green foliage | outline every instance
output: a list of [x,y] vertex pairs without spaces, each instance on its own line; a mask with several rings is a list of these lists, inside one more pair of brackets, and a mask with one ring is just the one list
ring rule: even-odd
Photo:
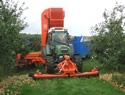
[[97,60],[91,59],[87,59],[83,61],[83,71],[85,72],[86,71],[90,71],[95,67],[98,69],[100,69],[100,65]]
[[112,77],[112,81],[119,85],[124,86],[125,88],[125,73],[120,73],[116,72],[118,73],[114,73]]
[[18,6],[18,4],[19,2],[16,3],[12,0],[3,0],[5,1],[0,0],[0,66],[3,66],[5,71],[7,71],[14,67],[16,55],[19,50],[21,41],[20,40],[19,34],[27,25],[24,21],[25,18],[22,17],[24,10],[28,8],[24,8],[25,3],[21,3],[23,4],[20,6]]
[[103,14],[104,20],[103,22],[96,25],[92,28],[93,36],[91,43],[92,43],[91,46],[92,52],[93,50],[94,57],[96,57],[100,62],[101,63],[109,69],[119,69],[120,64],[125,64],[125,43],[124,26],[125,26],[124,22],[125,16],[124,11],[125,13],[125,7],[124,5],[120,5],[116,4],[116,8],[115,6],[112,11],[109,11],[105,10]]
[[20,33],[19,36],[20,36],[21,44],[20,51],[18,52],[22,54],[22,58],[23,57],[30,52],[40,51],[41,49],[41,35],[37,34],[28,34]]
[[31,49],[29,50],[34,51],[39,51],[41,48],[41,35],[37,34],[22,34],[21,32],[20,37],[23,41],[22,41],[24,44],[25,46],[25,44],[29,46]]

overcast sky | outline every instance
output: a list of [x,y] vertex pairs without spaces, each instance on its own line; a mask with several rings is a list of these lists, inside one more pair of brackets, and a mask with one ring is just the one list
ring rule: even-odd
[[64,9],[65,13],[64,26],[68,29],[70,34],[74,36],[86,36],[91,35],[90,28],[96,24],[102,21],[103,20],[102,15],[105,9],[111,10],[115,5],[116,1],[122,4],[125,4],[125,0],[20,0],[21,2],[24,1],[28,7],[29,9],[25,11],[24,16],[26,16],[26,22],[30,25],[22,32],[26,33],[35,34],[41,34],[41,21],[40,23],[41,15],[42,11],[46,9],[46,8],[55,7],[62,7]]

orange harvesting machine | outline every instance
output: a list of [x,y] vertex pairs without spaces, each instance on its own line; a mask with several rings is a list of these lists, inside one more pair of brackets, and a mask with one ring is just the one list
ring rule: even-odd
[[41,79],[42,78],[51,78],[68,77],[73,77],[92,76],[97,76],[99,73],[99,71],[94,67],[91,71],[87,72],[82,72],[82,68],[83,58],[78,54],[74,54],[74,49],[73,45],[69,42],[73,37],[70,36],[67,29],[65,28],[64,27],[64,15],[65,17],[64,10],[61,8],[48,8],[42,12],[41,19],[41,28],[42,26],[41,33],[41,52],[35,52],[27,54],[23,59],[21,56],[21,54],[19,54],[18,53],[16,62],[17,66],[21,66],[27,64],[44,64],[46,72],[46,74],[44,74],[38,71],[33,74],[32,77],[35,78]]

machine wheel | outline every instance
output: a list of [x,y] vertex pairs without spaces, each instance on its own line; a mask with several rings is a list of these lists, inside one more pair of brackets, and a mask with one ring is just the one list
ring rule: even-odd
[[69,44],[70,48],[71,48],[71,52],[70,56],[72,57],[74,54],[74,49],[73,44]]
[[47,64],[46,62],[47,66],[47,73],[51,73],[49,74],[55,73],[55,67],[56,69],[55,62],[55,61],[53,57],[51,56],[47,56],[46,58]]
[[77,68],[79,72],[82,72],[82,57],[78,55],[75,55],[74,57]]

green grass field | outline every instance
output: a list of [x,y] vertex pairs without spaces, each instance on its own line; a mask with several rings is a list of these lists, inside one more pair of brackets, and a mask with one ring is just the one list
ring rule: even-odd
[[16,95],[125,95],[125,93],[124,93],[120,91],[116,88],[114,87],[110,84],[104,81],[102,81],[97,78],[68,78],[64,79],[60,79],[38,80],[34,82],[28,83],[25,82],[25,83],[20,86],[18,85],[14,86],[13,84],[9,85],[7,89],[6,87],[5,94],[3,95],[15,95],[14,93],[18,93]]
[[[101,80],[98,77],[94,78],[84,78],[86,77],[80,78],[69,78],[49,79],[37,80],[35,81],[27,75],[28,73],[34,71],[32,70],[28,71],[25,71],[15,74],[15,76],[12,76],[7,78],[0,83],[2,83],[7,85],[0,95],[125,95],[125,92],[120,91],[119,89],[113,86],[108,82]],[[92,69],[94,67],[98,67],[98,63],[94,60],[88,60],[84,61],[83,69],[84,71],[88,71]]]

